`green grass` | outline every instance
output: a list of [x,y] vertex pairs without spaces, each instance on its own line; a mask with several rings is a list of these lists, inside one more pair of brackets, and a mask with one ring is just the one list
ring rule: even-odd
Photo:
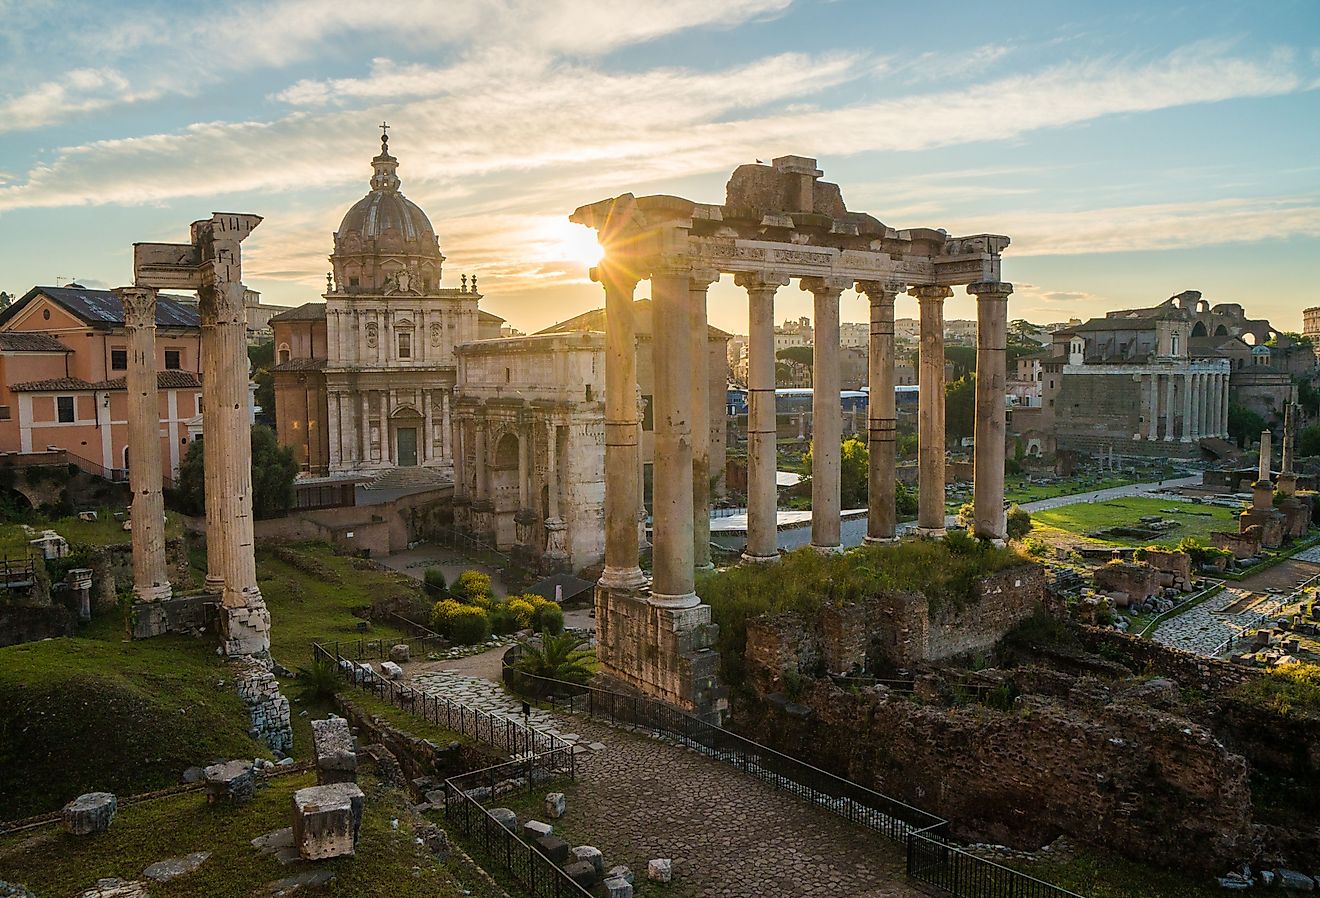
[[53,810],[85,791],[104,790],[126,795],[176,785],[185,767],[205,764],[216,758],[270,756],[264,747],[247,737],[248,716],[234,690],[231,675],[209,642],[185,636],[169,636],[133,643],[123,641],[114,621],[106,620],[90,629],[90,637],[54,639],[0,649],[0,818],[12,819]]
[[[1220,530],[1237,531],[1235,510],[1215,506],[1173,501],[1157,498],[1128,497],[1103,502],[1081,503],[1031,513],[1036,535],[1048,535],[1051,530],[1067,533],[1098,546],[1108,545],[1130,547],[1149,545],[1174,546],[1183,538],[1194,536],[1208,542],[1210,532]],[[1181,526],[1151,538],[1110,537],[1102,539],[1086,536],[1092,532],[1116,526],[1138,526],[1141,516],[1155,515],[1180,522]],[[1166,513],[1162,509],[1178,509],[1178,513]]]
[[[54,520],[38,519],[28,525],[39,532],[45,529],[54,529],[71,544],[99,546],[129,544],[132,535],[123,529],[122,524],[113,518],[113,513],[124,509],[100,507],[97,521],[81,521],[75,515]],[[24,554],[29,550],[29,538],[20,523],[0,524],[0,556],[14,556]],[[177,514],[166,512],[166,538],[177,538],[183,534],[182,521]]]
[[273,857],[260,855],[249,844],[253,838],[291,824],[291,793],[314,783],[313,773],[280,776],[266,783],[254,801],[244,806],[208,807],[203,793],[195,792],[122,807],[108,832],[90,837],[70,837],[54,826],[0,839],[0,877],[23,883],[39,895],[61,896],[77,894],[101,877],[140,878],[143,868],[156,861],[206,849],[213,854],[197,871],[166,884],[151,883],[152,898],[226,898],[264,894],[263,885],[307,869],[328,869],[336,872],[333,894],[385,898],[447,898],[464,894],[468,876],[462,875],[464,887],[455,882],[456,867],[440,864],[423,847],[414,845],[410,812],[404,795],[362,776],[362,785],[368,794],[356,855],[311,864],[299,862],[284,868]]
[[1244,703],[1287,718],[1307,720],[1320,719],[1320,664],[1300,663],[1294,665],[1272,668],[1266,675],[1254,678],[1238,687],[1231,693],[1232,697]]
[[1034,877],[1090,898],[1221,898],[1226,893],[1207,877],[1203,882],[1190,881],[1186,875],[1168,869],[1129,861],[1118,857],[1079,851],[1074,857],[1066,859],[1046,859],[1033,862],[1006,861],[1003,865],[1017,868]]
[[474,745],[479,745],[475,741],[458,732],[433,723],[419,715],[415,715],[384,700],[372,693],[361,689],[346,687],[341,696],[368,714],[382,718],[398,729],[423,739],[428,739],[442,746],[456,741]]

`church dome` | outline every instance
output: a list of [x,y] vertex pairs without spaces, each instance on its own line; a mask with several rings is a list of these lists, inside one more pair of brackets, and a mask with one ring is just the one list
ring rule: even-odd
[[400,192],[400,180],[397,174],[398,160],[388,152],[388,136],[382,135],[381,153],[372,160],[371,191],[348,210],[334,236],[334,253],[330,256],[340,293],[379,293],[401,288],[407,292],[429,292],[438,288],[443,259],[433,227],[424,211]]

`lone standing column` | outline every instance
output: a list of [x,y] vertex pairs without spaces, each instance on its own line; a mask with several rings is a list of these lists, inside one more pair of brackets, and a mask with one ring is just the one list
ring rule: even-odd
[[749,413],[748,418],[748,505],[747,542],[743,557],[746,561],[761,562],[777,560],[777,419],[775,401],[774,299],[777,289],[789,283],[787,275],[771,274],[738,274],[734,281],[748,291],[749,305],[748,370]]
[[637,277],[607,260],[591,271],[593,279],[601,283],[606,293],[606,356],[605,361],[606,409],[605,432],[605,564],[600,584],[609,589],[634,590],[645,584],[645,577],[639,566],[639,529],[636,523],[642,488],[638,474],[640,462],[636,368],[636,335],[633,305]]
[[929,285],[911,288],[908,292],[918,298],[920,310],[919,430],[918,439],[919,461],[918,533],[924,536],[943,537],[945,533],[945,403],[943,301],[953,294],[950,287]]
[[1004,282],[985,282],[969,285],[968,292],[977,297],[977,369],[974,442],[974,512],[976,536],[1000,544],[1007,538],[1004,505],[1004,476],[1006,429],[1006,380],[1007,300],[1013,289],[1012,283]]
[[812,474],[812,547],[823,552],[841,551],[841,440],[842,434],[839,303],[842,291],[853,285],[849,279],[812,277],[800,279],[802,287],[814,294]]
[[132,494],[132,531],[133,590],[136,601],[153,602],[168,599],[172,593],[165,553],[164,512],[161,482],[160,416],[155,345],[156,289],[125,286],[114,291],[123,306],[125,326],[130,345],[130,356],[126,379],[128,400],[129,448],[129,477]]
[[224,364],[216,355],[217,344],[214,334],[217,324],[215,305],[203,303],[199,294],[199,318],[201,337],[199,350],[202,381],[204,513],[206,530],[206,549],[207,569],[204,585],[206,592],[221,596],[224,591],[224,565],[223,555],[225,544],[220,532],[223,526],[220,516],[218,497],[222,489],[221,470],[226,463],[222,438],[210,439],[210,428],[217,427],[222,413],[220,407],[222,392],[216,384],[223,376]]
[[714,270],[694,269],[690,281],[689,331],[692,360],[693,505],[694,565],[698,571],[714,570],[710,554],[710,508],[711,474],[710,470],[711,414],[709,363],[710,347],[707,308],[707,292],[710,285],[719,280],[719,272]]
[[654,394],[653,403],[654,436],[653,495],[653,562],[652,603],[660,607],[687,608],[701,604],[695,593],[692,466],[693,448],[692,419],[692,343],[686,330],[690,303],[690,266],[681,258],[662,258],[652,273]]
[[906,287],[901,283],[863,282],[856,285],[869,298],[870,316],[868,373],[868,530],[864,541],[869,544],[896,541],[896,485],[895,478],[896,456],[896,423],[894,338],[895,296]]

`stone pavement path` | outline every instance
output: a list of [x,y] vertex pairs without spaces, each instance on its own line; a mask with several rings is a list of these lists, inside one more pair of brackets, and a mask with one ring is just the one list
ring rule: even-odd
[[[603,850],[607,864],[626,863],[643,876],[647,859],[667,856],[674,861],[675,882],[664,894],[704,898],[790,898],[916,898],[924,894],[906,882],[901,847],[748,776],[726,764],[661,741],[575,715],[559,715],[534,708],[532,723],[581,743],[577,782],[568,790],[569,814],[555,825],[573,844],[592,844]],[[521,719],[521,704],[492,683],[446,672],[421,675],[413,682],[422,690]]]
[[1167,646],[1181,649],[1212,658],[1228,639],[1237,637],[1245,629],[1255,627],[1267,617],[1279,611],[1282,603],[1272,597],[1261,597],[1253,604],[1238,612],[1228,613],[1224,609],[1254,594],[1238,586],[1230,586],[1214,597],[1162,623],[1151,636],[1154,641]]

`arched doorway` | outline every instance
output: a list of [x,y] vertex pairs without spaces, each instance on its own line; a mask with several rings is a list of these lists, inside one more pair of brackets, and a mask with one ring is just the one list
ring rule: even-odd
[[520,491],[518,482],[520,447],[519,437],[511,432],[505,432],[496,443],[490,471],[490,487],[495,519],[496,545],[499,549],[513,548],[517,541],[517,526],[515,517],[519,508]]
[[399,467],[410,467],[419,465],[423,460],[419,443],[419,436],[422,432],[423,418],[412,406],[402,406],[392,414],[390,422],[391,439],[394,451],[394,464]]

